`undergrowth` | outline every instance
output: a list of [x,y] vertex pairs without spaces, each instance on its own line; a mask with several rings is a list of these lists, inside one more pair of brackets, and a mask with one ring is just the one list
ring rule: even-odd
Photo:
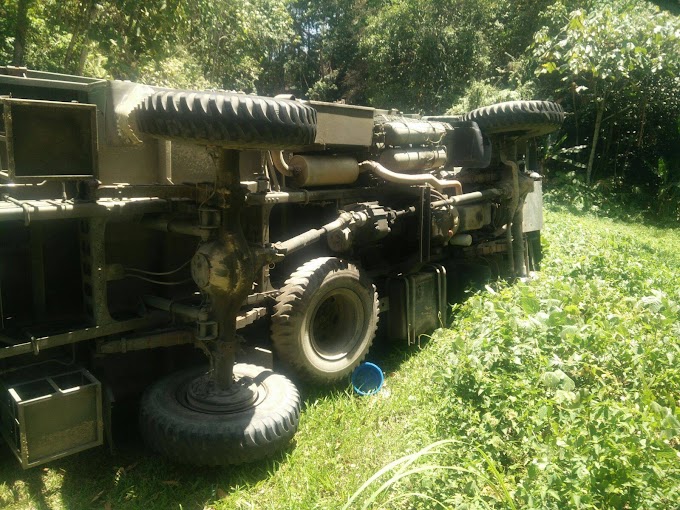
[[547,208],[558,211],[567,211],[578,215],[585,214],[628,222],[660,226],[676,226],[680,220],[680,198],[678,185],[667,186],[659,192],[654,192],[641,186],[628,184],[621,178],[612,177],[599,180],[588,186],[576,172],[548,172],[545,188],[545,199]]
[[[670,509],[680,501],[680,364],[680,236],[677,231],[632,226],[588,217],[555,212],[548,215],[546,260],[538,280],[508,285],[499,282],[473,295],[458,309],[452,328],[438,331],[424,354],[430,362],[432,384],[425,389],[435,406],[436,437],[448,439],[414,460],[396,465],[355,496],[355,501],[382,502],[375,508],[612,508]],[[416,473],[415,466],[428,466]],[[387,478],[393,482],[381,487]]]

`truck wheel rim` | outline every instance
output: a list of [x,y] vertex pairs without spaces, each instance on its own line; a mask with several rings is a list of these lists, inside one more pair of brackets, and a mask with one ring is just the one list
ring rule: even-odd
[[311,345],[317,355],[326,360],[333,361],[344,357],[353,350],[361,339],[363,326],[365,318],[361,299],[356,293],[349,289],[334,289],[321,299],[313,311],[309,330]]
[[223,389],[218,388],[211,374],[209,373],[188,381],[179,388],[177,397],[179,402],[186,408],[196,411],[213,414],[222,414],[237,413],[255,407],[266,395],[266,389],[249,377],[242,377],[232,382],[229,388]]

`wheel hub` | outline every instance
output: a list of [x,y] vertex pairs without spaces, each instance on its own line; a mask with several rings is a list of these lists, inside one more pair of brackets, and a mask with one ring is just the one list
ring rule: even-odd
[[236,380],[227,388],[223,389],[219,388],[211,373],[208,373],[189,382],[184,391],[185,395],[182,401],[186,407],[198,411],[208,413],[236,413],[253,407],[259,398],[259,387],[250,377],[242,377]]
[[322,300],[317,306],[312,317],[310,327],[310,336],[312,347],[318,355],[327,360],[335,360],[343,357],[354,348],[360,339],[363,320],[362,306],[359,298],[354,292],[344,289],[337,289]]

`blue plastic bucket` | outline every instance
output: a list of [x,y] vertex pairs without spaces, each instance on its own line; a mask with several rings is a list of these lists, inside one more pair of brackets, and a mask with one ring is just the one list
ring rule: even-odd
[[365,396],[375,394],[380,391],[384,381],[384,376],[382,370],[376,365],[369,362],[365,362],[360,365],[353,371],[351,379],[354,391],[359,395]]

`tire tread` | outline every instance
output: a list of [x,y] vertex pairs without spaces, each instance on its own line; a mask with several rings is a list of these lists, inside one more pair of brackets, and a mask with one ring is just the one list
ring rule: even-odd
[[186,420],[179,419],[169,410],[160,403],[159,392],[173,391],[172,386],[179,378],[174,374],[155,383],[144,393],[140,406],[140,425],[142,436],[149,447],[164,456],[180,463],[207,466],[214,466],[240,464],[272,456],[289,442],[296,431],[299,420],[301,401],[299,392],[288,379],[278,374],[273,374],[276,378],[276,384],[285,387],[283,401],[278,403],[276,409],[263,418],[253,420],[244,428],[238,423],[229,422],[228,415],[218,423],[201,420],[201,413],[195,412],[196,416],[191,426],[187,426]]
[[538,101],[512,101],[495,104],[473,110],[463,116],[463,121],[475,121],[481,130],[487,134],[499,134],[504,133],[521,134],[527,137],[540,136],[559,129],[564,120],[565,115],[561,106],[551,101]]
[[333,374],[327,373],[322,376],[310,368],[309,363],[300,351],[298,340],[299,331],[310,296],[306,291],[311,288],[317,290],[328,273],[338,270],[348,270],[357,275],[360,280],[365,281],[356,266],[339,258],[331,257],[320,257],[307,262],[299,267],[285,282],[277,299],[272,317],[272,332],[271,336],[274,347],[281,361],[306,380],[319,383],[331,383],[336,382],[347,376],[365,357],[375,336],[378,322],[378,297],[374,286],[366,281],[366,285],[373,289],[373,316],[366,319],[371,325],[366,333],[368,340],[361,355],[343,370]]
[[281,149],[299,147],[314,143],[316,135],[316,110],[297,101],[232,93],[185,91],[157,91],[147,97],[135,110],[136,120],[139,130],[144,133],[162,138],[192,140],[211,145],[249,149]]

